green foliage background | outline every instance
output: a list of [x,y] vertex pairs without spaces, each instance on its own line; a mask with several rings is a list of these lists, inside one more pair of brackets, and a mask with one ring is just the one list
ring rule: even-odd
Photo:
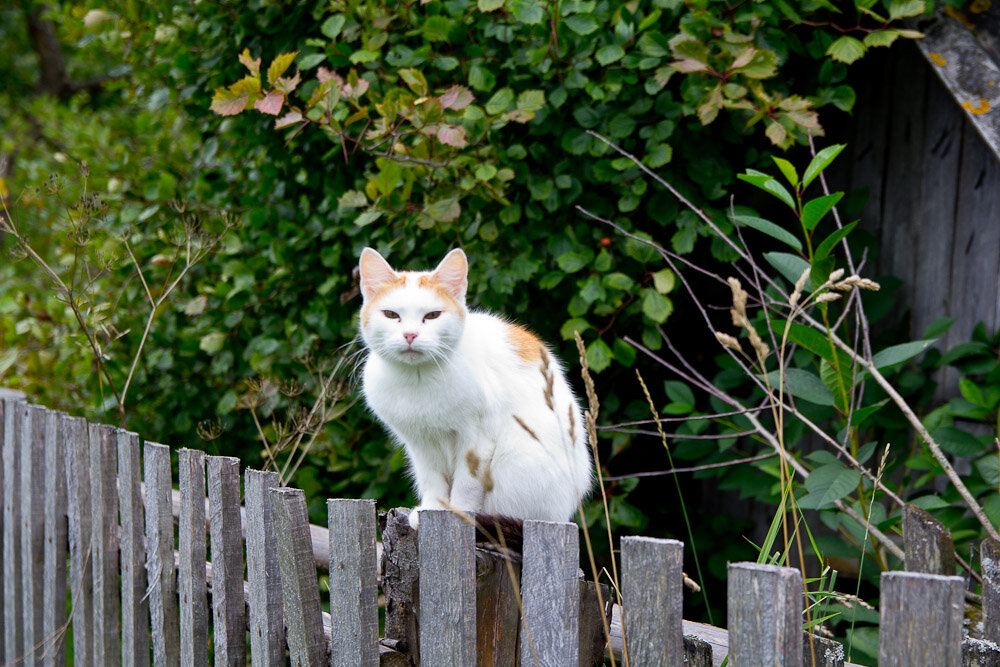
[[[70,80],[81,85],[57,97],[42,94],[41,61],[28,34],[26,16],[40,6],[0,8],[1,105],[0,153],[9,159],[0,186],[16,221],[51,265],[77,278],[89,325],[101,333],[108,371],[117,387],[124,383],[150,309],[122,239],[125,235],[149,284],[166,284],[176,276],[183,256],[183,221],[221,236],[215,251],[191,270],[155,318],[126,403],[128,427],[152,440],[239,456],[250,466],[263,463],[261,442],[245,405],[248,381],[259,377],[298,381],[304,392],[271,392],[259,408],[268,437],[317,387],[311,368],[336,355],[352,355],[358,299],[354,265],[362,247],[372,244],[400,267],[430,267],[451,247],[463,246],[471,258],[470,302],[521,320],[553,343],[571,368],[576,368],[573,332],[583,335],[608,422],[648,418],[648,407],[633,380],[638,353],[626,336],[655,351],[663,344],[656,325],[686,326],[675,311],[676,279],[654,251],[578,213],[576,205],[652,238],[676,252],[712,262],[730,262],[735,255],[703,222],[587,130],[607,136],[670,182],[727,233],[734,229],[726,210],[737,173],[748,167],[774,170],[770,157],[820,134],[827,115],[851,111],[854,101],[846,67],[866,51],[915,34],[899,28],[896,20],[930,10],[927,2],[721,1],[494,0],[397,3],[351,0],[288,5],[257,0],[246,4],[63,2],[40,13],[55,26]],[[114,398],[95,366],[79,327],[30,260],[0,264],[0,383],[22,389],[39,403],[106,421],[115,421]],[[343,416],[326,424],[295,480],[317,506],[326,495],[377,497],[384,508],[410,500],[401,457],[349,395]],[[610,482],[612,527],[634,533],[661,528],[668,506],[629,501],[638,481]],[[669,467],[656,446],[619,432],[601,444],[602,463],[610,473]],[[774,500],[774,479],[745,466],[712,475],[745,496]],[[697,401],[686,385],[647,376],[669,414],[697,414]],[[721,448],[696,442],[679,446],[679,460],[715,460]],[[739,386],[723,359],[716,379],[722,388]],[[695,537],[707,539],[731,527],[704,522]],[[732,553],[711,557],[718,575]]]

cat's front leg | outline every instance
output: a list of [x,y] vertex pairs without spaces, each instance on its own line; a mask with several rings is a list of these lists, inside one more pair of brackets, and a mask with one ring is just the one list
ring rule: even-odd
[[484,510],[484,501],[486,493],[484,482],[489,474],[488,469],[478,462],[478,457],[467,457],[466,461],[467,465],[459,466],[456,470],[449,498],[449,503],[452,508],[466,512],[480,512]]

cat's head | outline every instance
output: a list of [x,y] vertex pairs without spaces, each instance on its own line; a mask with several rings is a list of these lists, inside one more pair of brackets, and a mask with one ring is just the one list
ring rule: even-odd
[[368,348],[386,361],[410,365],[439,364],[453,351],[461,337],[467,313],[465,302],[467,286],[468,261],[462,249],[451,250],[433,271],[395,271],[379,253],[366,247],[359,258],[360,284],[363,301],[360,318],[362,336]]

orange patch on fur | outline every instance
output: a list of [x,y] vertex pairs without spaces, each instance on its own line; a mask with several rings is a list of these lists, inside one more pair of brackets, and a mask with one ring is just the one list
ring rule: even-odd
[[520,326],[508,323],[507,328],[508,337],[518,356],[521,360],[527,363],[536,363],[541,361],[541,357],[543,345],[539,338],[526,329]]
[[361,309],[361,321],[363,327],[368,325],[371,310],[376,303],[386,294],[391,291],[405,286],[406,280],[405,275],[400,275],[396,278],[382,283],[381,282],[370,300],[366,300]]
[[464,309],[463,304],[459,303],[449,291],[440,282],[436,281],[432,275],[428,274],[423,274],[418,277],[417,283],[419,287],[432,290],[437,296],[443,300],[448,308],[453,310],[457,313],[461,313]]

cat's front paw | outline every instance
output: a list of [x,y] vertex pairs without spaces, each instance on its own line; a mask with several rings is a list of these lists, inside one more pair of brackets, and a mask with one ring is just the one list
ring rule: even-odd
[[415,508],[410,511],[409,517],[409,525],[414,531],[418,530],[419,518],[419,508]]

